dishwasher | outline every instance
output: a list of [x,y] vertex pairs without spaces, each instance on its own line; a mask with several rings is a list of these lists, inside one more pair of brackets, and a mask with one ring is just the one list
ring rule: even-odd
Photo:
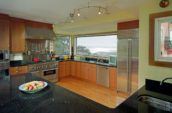
[[107,87],[109,87],[109,71],[107,66],[97,65],[97,82],[96,80],[97,84]]

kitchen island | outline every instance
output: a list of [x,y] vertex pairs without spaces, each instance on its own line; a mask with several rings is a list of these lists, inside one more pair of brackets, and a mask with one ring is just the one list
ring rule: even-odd
[[157,93],[149,91],[146,91],[144,87],[142,88],[117,107],[113,109],[106,107],[86,98],[76,94],[61,87],[47,81],[48,83],[48,87],[47,87],[43,90],[37,93],[33,94],[27,94],[22,92],[18,90],[18,86],[24,83],[35,80],[44,80],[33,75],[28,73],[29,74],[20,75],[5,77],[0,79],[0,113],[154,113],[158,111],[158,113],[166,113],[165,111],[158,109],[152,107],[144,103],[138,101],[137,99],[139,94],[146,94],[158,96],[158,98],[161,98],[172,101],[172,97]]

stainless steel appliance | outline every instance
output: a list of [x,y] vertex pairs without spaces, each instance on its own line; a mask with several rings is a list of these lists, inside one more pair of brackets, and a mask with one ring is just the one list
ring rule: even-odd
[[115,55],[110,55],[109,58],[109,64],[111,65],[115,65],[116,67],[117,62],[117,60],[116,62],[117,56]]
[[9,55],[9,50],[0,50],[0,61],[2,61],[9,60],[10,54]]
[[58,80],[57,73],[58,75],[58,66],[57,62],[47,62],[43,63],[33,64],[28,66],[29,72],[35,75],[43,78],[52,82],[57,82]]
[[137,90],[138,86],[138,54],[139,44],[138,39],[139,41],[138,29],[132,29],[128,30],[124,30],[118,31],[118,40],[117,57],[117,91],[122,92],[124,92],[130,94]]
[[10,64],[9,59],[10,53],[9,55],[9,50],[0,50],[0,78],[4,78],[8,76],[9,74],[9,66]]
[[109,74],[108,67],[107,66],[97,65],[97,83],[100,85],[107,87],[109,87]]

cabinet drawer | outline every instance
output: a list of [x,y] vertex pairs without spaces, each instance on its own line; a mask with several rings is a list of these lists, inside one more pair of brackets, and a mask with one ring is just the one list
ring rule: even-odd
[[27,66],[22,66],[18,68],[18,72],[19,74],[28,73],[28,69]]
[[10,75],[14,75],[18,74],[18,67],[10,67],[9,69],[9,73]]
[[28,73],[28,69],[27,66],[20,66],[18,67],[10,67],[9,70],[10,75],[14,75],[21,74]]

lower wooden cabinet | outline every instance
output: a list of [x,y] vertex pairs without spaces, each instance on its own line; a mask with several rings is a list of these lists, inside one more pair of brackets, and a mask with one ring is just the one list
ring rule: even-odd
[[[97,76],[97,66],[98,65],[89,63],[74,61],[62,61],[64,62],[59,62],[59,67],[58,78],[59,80],[64,77],[70,76],[79,78],[96,84]],[[117,79],[116,74],[116,68],[114,67],[110,67],[108,68],[109,72],[109,88],[113,90],[117,89],[116,88]]]
[[71,62],[70,61],[66,61],[65,68],[65,76],[71,76]]
[[81,62],[76,62],[75,67],[76,65],[76,76],[77,78],[81,78]]
[[117,72],[116,68],[112,67],[109,67],[109,88],[115,90],[116,90],[117,86]]
[[96,64],[89,64],[88,67],[88,81],[94,83],[96,83],[96,79],[97,73]]
[[65,73],[65,66],[66,62],[59,62],[58,66],[59,66],[58,74],[58,78],[59,80],[64,77],[66,76]]
[[12,75],[17,75],[21,74],[28,73],[28,67],[26,66],[21,66],[17,67],[10,67],[9,70],[9,74]]
[[70,75],[74,77],[78,76],[76,74],[76,63],[78,62],[71,61],[70,64]]
[[82,61],[81,66],[81,74],[80,78],[86,80],[88,80],[88,68],[87,63],[83,63]]

